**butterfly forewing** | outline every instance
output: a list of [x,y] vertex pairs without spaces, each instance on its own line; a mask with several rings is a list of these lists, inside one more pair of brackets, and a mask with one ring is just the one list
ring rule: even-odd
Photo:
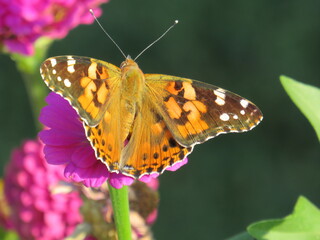
[[58,93],[68,100],[77,111],[81,117],[88,125],[93,126],[97,125],[101,120],[107,107],[111,92],[116,91],[120,78],[120,69],[112,64],[86,57],[68,56],[61,56],[47,59],[41,66],[40,71],[43,79],[50,89]]
[[150,92],[157,100],[158,111],[163,117],[168,127],[177,141],[184,146],[190,147],[195,144],[203,142],[220,134],[231,132],[242,132],[250,130],[262,120],[262,114],[258,108],[251,102],[229,91],[216,87],[212,85],[188,79],[165,75],[151,74],[146,74],[146,81]]

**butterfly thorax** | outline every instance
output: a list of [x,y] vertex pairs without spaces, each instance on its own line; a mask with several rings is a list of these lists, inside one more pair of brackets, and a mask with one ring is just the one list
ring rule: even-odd
[[145,78],[143,73],[138,66],[136,62],[129,58],[127,58],[121,65],[121,81],[122,88],[121,86],[122,97],[129,99],[133,101],[139,101],[143,92],[145,83]]

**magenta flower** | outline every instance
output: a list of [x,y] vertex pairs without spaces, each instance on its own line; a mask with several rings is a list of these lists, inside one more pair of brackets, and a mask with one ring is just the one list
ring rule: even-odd
[[60,240],[72,233],[75,227],[79,223],[83,221],[79,211],[82,201],[77,191],[71,191],[67,193],[54,194],[50,191],[61,181],[65,181],[62,166],[56,166],[48,165],[44,159],[43,152],[43,144],[38,141],[33,141],[29,140],[24,143],[21,148],[15,149],[12,154],[11,159],[6,169],[4,178],[5,196],[10,208],[10,212],[9,219],[11,227],[20,235],[21,239],[28,240]]
[[[94,151],[86,137],[84,129],[77,113],[70,105],[67,101],[57,94],[51,92],[46,99],[48,105],[42,109],[39,120],[48,128],[40,132],[39,135],[45,145],[44,149],[45,157],[49,164],[62,165],[60,164],[66,165],[64,172],[65,177],[69,178],[76,182],[80,182],[89,187],[99,187],[108,179],[111,185],[116,188],[120,188],[124,185],[131,185],[135,179],[122,174],[110,173],[105,165],[95,157]],[[145,175],[138,180],[148,182],[154,178],[158,177],[158,174],[153,174],[151,175]],[[187,158],[167,170],[175,171],[176,170],[183,165],[187,163]]]
[[52,38],[62,38],[66,36],[70,30],[81,24],[88,24],[93,22],[93,19],[88,10],[92,8],[97,16],[101,15],[101,10],[97,7],[102,3],[109,1],[107,0],[66,0],[68,1],[60,0],[0,0],[0,45],[4,44],[10,52],[15,52],[27,55],[32,55],[34,51],[34,43],[39,37],[44,36]]

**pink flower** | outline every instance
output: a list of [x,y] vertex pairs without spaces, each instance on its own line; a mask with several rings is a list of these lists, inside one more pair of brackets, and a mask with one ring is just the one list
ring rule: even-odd
[[66,0],[68,1],[60,0],[0,0],[0,45],[3,44],[7,47],[9,51],[28,55],[32,55],[34,51],[34,43],[39,37],[44,36],[52,38],[62,38],[66,36],[70,30],[81,24],[88,24],[93,22],[93,19],[88,10],[92,8],[97,16],[101,15],[101,10],[97,7],[102,3],[109,1],[107,0]]
[[21,148],[15,149],[12,154],[11,160],[6,168],[4,180],[5,186],[5,196],[10,208],[11,212],[9,217],[12,228],[17,231],[21,238],[25,240],[60,240],[72,233],[75,227],[79,223],[83,221],[79,211],[82,201],[77,191],[71,191],[67,193],[61,193],[53,194],[50,189],[54,187],[61,181],[65,181],[62,166],[56,166],[48,165],[44,159],[43,152],[43,144],[38,141],[29,140],[24,143]]
[[[57,94],[51,92],[46,99],[48,105],[42,109],[39,120],[48,128],[40,132],[39,135],[45,145],[44,149],[45,157],[49,164],[61,165],[60,164],[66,165],[64,172],[65,176],[76,182],[82,182],[85,186],[92,187],[99,187],[108,179],[111,185],[116,188],[120,188],[124,185],[131,185],[135,179],[122,174],[110,173],[105,165],[95,157],[94,151],[86,137],[84,129],[77,113],[70,105],[67,101]],[[147,182],[151,181],[154,178],[158,177],[158,174],[153,174],[151,175],[146,175],[139,179],[140,181]],[[187,163],[187,157],[186,159],[166,170],[174,171],[183,165]]]

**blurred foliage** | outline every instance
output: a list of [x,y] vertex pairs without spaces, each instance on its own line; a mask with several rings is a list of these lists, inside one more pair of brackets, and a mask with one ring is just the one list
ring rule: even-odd
[[238,234],[232,237],[227,239],[228,240],[254,240],[247,232],[243,232],[243,233]]
[[248,227],[248,231],[255,239],[260,240],[316,240],[320,238],[319,225],[320,227],[320,210],[304,197],[299,197],[292,214],[282,219],[268,220],[264,220],[260,222],[252,224]]
[[3,240],[19,240],[19,236],[14,232],[12,231],[8,231],[1,228],[0,229],[0,239]]
[[[179,19],[179,23],[168,35],[139,58],[138,63],[145,73],[161,73],[191,78],[213,84],[232,91],[251,100],[262,110],[265,118],[259,126],[249,133],[224,135],[196,147],[189,159],[189,163],[177,172],[164,174],[160,177],[161,185],[161,197],[158,221],[153,228],[156,239],[224,239],[244,230],[249,223],[262,219],[280,217],[288,213],[298,195],[305,195],[316,205],[320,205],[319,179],[320,157],[320,149],[312,128],[289,99],[278,80],[279,75],[284,74],[304,81],[312,85],[319,85],[320,73],[320,0],[298,0],[266,1],[259,0],[237,1],[226,1],[204,0],[197,1],[179,0],[175,1],[117,0],[104,5],[104,11],[100,21],[125,52],[134,57],[145,47],[165,30],[175,19]],[[33,125],[32,115],[22,78],[17,71],[14,63],[6,56],[0,55],[0,109],[1,117],[0,154],[2,167],[8,161],[12,148],[20,144],[23,139],[37,136]],[[88,26],[82,26],[74,30],[65,39],[54,42],[47,56],[71,54],[94,57],[119,65],[124,59],[116,48],[96,24]]]
[[320,142],[320,89],[313,86],[302,83],[285,76],[281,76],[280,79],[283,86],[288,94],[292,100],[297,106],[301,111],[308,119],[314,128],[318,136]]

